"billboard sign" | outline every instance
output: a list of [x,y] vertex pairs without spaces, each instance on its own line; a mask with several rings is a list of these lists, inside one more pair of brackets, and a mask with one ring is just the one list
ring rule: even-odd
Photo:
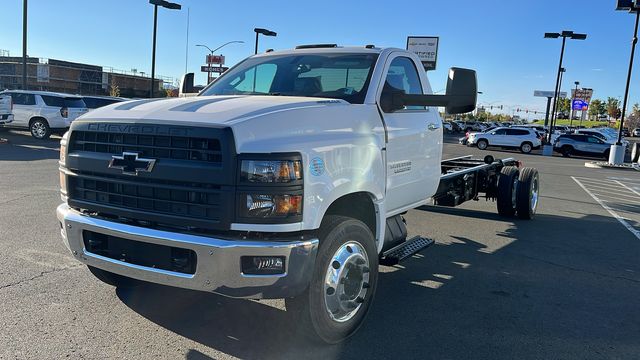
[[583,110],[587,110],[588,108],[588,102],[585,101],[581,99],[573,99],[572,102],[572,110],[579,110],[577,111]]
[[585,101],[589,103],[592,97],[593,93],[593,89],[584,88],[582,89],[578,89],[577,92],[574,88],[572,91],[572,98],[575,99],[580,99]]
[[406,49],[416,54],[420,59],[426,71],[437,69],[436,68],[439,37],[415,36],[409,36],[407,39],[407,44]]
[[216,55],[208,54],[206,57],[206,63],[209,65],[215,64],[218,65],[223,65],[225,62],[225,57],[222,55]]
[[201,72],[207,72],[222,73],[228,70],[229,69],[228,67],[220,66],[208,66],[204,65],[206,66],[201,66]]
[[[555,96],[555,92],[553,91],[547,91],[535,90],[534,92],[534,96],[537,97],[543,97],[552,98]],[[567,93],[565,92],[559,92],[559,97],[562,98],[567,98]]]

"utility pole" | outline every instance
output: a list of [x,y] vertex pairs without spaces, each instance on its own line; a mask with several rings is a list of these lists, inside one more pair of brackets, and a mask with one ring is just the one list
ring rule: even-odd
[[22,67],[22,89],[25,90],[27,89],[27,8],[28,10],[27,0],[23,0],[23,44]]

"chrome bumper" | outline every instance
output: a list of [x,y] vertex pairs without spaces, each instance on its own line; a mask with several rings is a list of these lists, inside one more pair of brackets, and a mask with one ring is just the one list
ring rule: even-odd
[[[164,285],[216,293],[237,298],[283,298],[298,295],[308,286],[313,271],[319,240],[315,239],[291,241],[267,241],[242,239],[228,240],[163,231],[133,226],[99,219],[84,215],[63,204],[57,208],[57,217],[61,226],[61,234],[66,245],[76,259],[88,265],[128,277]],[[129,263],[102,256],[86,251],[83,240],[83,229],[130,240],[193,250],[196,254],[197,262],[195,274],[188,274],[152,268]],[[285,256],[285,273],[277,275],[244,275],[240,267],[240,256]]]

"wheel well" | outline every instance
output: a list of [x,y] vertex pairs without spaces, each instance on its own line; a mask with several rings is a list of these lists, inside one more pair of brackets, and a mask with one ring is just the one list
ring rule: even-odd
[[33,116],[29,121],[29,126],[31,126],[34,121],[37,120],[41,120],[45,121],[49,126],[47,119],[43,117],[39,116]]
[[532,146],[533,146],[532,142],[528,141],[523,141],[525,142],[522,142],[521,146],[525,145],[523,144],[528,144]]
[[376,236],[376,229],[377,223],[375,207],[371,196],[370,194],[362,192],[345,195],[334,201],[329,207],[325,213],[325,215],[339,215],[358,219],[368,226],[375,238]]

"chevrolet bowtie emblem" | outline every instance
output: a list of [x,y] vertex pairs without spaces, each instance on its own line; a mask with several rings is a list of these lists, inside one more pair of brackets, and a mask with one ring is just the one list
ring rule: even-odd
[[139,153],[131,152],[123,152],[122,156],[113,155],[109,163],[109,168],[117,169],[121,170],[123,174],[136,176],[141,172],[151,172],[155,165],[156,159],[147,159],[139,157]]

